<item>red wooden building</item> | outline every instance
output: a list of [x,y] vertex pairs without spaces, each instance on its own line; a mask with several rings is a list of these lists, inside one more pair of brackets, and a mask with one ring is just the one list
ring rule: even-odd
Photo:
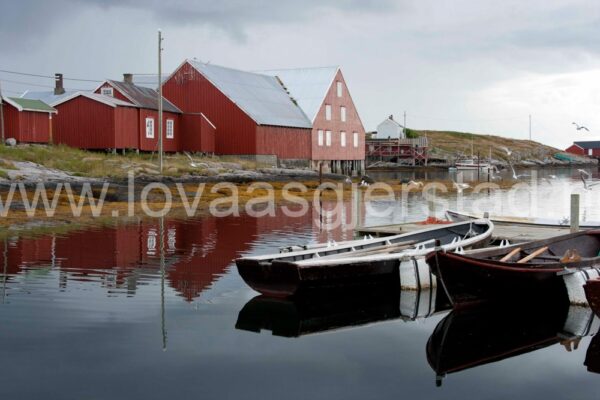
[[355,173],[359,174],[364,172],[365,148],[365,131],[343,75],[339,67],[318,67],[314,68],[289,69],[265,71],[265,73],[277,77],[291,97],[307,115],[312,125],[311,147],[312,147],[311,165],[313,169],[319,169],[319,165],[323,165],[325,170],[339,173],[350,174]]
[[51,141],[52,137],[52,115],[56,114],[56,110],[40,100],[35,100],[19,98],[12,98],[2,97],[0,103],[3,111],[4,131],[5,138],[15,138],[17,142],[36,143],[47,143]]
[[77,92],[54,103],[58,113],[54,119],[54,142],[82,149],[137,149],[139,144],[139,131],[138,108],[133,104],[115,98],[88,92]]
[[192,119],[206,116],[216,128],[215,135],[215,152],[219,154],[246,155],[269,162],[284,160],[288,164],[295,162],[308,166],[311,155],[311,138],[312,124],[303,111],[293,102],[276,77],[261,74],[246,72],[191,60],[185,60],[165,82],[163,86],[163,95],[184,112],[184,118]]
[[573,154],[584,156],[596,157],[600,157],[600,141],[577,141],[572,145],[565,150],[567,152]]
[[[132,81],[132,74],[125,74],[123,82],[108,80],[101,84],[95,91],[95,93],[110,97],[133,104],[137,109],[137,144],[136,148],[142,151],[157,151],[159,146],[158,111],[158,101],[159,95],[157,91],[153,89],[135,85]],[[181,111],[168,100],[163,99],[163,151],[172,152],[180,151],[184,146],[182,142],[181,131]]]

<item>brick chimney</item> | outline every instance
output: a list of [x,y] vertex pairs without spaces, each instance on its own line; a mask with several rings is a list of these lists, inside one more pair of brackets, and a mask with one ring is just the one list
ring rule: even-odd
[[123,76],[123,81],[126,83],[133,84],[133,74],[129,73],[124,73]]
[[63,83],[63,74],[61,73],[55,73],[55,83],[54,94],[56,95],[60,95],[65,93],[65,91]]

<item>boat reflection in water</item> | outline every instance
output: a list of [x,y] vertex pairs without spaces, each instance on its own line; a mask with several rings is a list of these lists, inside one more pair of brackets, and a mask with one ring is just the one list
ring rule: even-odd
[[[572,306],[562,301],[555,304],[530,304],[526,306],[522,304],[509,307],[491,304],[485,306],[468,309],[457,309],[448,314],[437,326],[428,341],[426,349],[429,364],[436,374],[436,385],[441,386],[443,378],[448,374],[484,365],[538,350],[560,343],[569,351],[576,350],[582,337],[593,335],[598,331],[599,320],[588,307]],[[588,351],[586,362],[588,369],[598,368],[600,363],[597,339],[595,337]]]
[[442,296],[438,297],[436,290],[410,291],[402,291],[397,287],[387,286],[366,288],[361,294],[338,292],[334,294],[317,291],[289,298],[276,298],[260,295],[250,300],[239,312],[236,329],[258,332],[265,330],[271,331],[273,335],[287,337],[297,337],[322,332],[362,326],[372,323],[399,319],[412,320],[428,317],[438,312],[449,309],[449,304]]

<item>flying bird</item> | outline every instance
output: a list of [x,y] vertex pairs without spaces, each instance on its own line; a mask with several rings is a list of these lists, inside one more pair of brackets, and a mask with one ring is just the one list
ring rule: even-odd
[[471,187],[469,184],[465,183],[458,183],[453,180],[453,185],[457,190],[458,193],[462,193],[465,189],[467,189]]
[[[580,177],[584,185],[584,189],[587,190],[591,190],[595,186],[600,185],[600,182],[592,182],[591,179],[591,174],[584,170],[580,169],[578,170],[580,173]],[[590,182],[587,182],[589,178]]]
[[517,174],[512,164],[513,163],[509,163],[510,166],[512,171],[512,175],[513,179],[518,180],[522,178],[528,177],[531,175],[525,174]]
[[577,131],[584,130],[589,132],[589,129],[586,127],[582,125],[577,124],[576,122],[572,122],[573,125],[575,125]]
[[507,154],[510,157],[512,153],[512,151],[505,146],[501,146],[500,149],[504,150]]

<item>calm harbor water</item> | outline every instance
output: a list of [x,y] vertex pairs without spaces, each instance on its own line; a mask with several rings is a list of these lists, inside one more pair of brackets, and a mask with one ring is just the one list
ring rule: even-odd
[[[419,297],[419,311],[414,293],[400,293],[392,287],[345,298],[306,298],[293,301],[275,301],[263,298],[246,286],[238,275],[233,260],[244,255],[273,253],[283,245],[352,238],[353,232],[350,223],[329,230],[312,214],[298,218],[285,217],[278,209],[277,216],[257,219],[248,216],[178,220],[115,221],[113,225],[38,237],[9,239],[2,244],[0,299],[0,396],[5,399],[230,398],[344,399],[383,398],[589,398],[597,395],[600,383],[600,343],[595,342],[596,325],[588,326],[590,317],[585,310],[549,305],[505,311],[493,310],[450,314],[430,293]],[[583,201],[586,218],[600,221],[600,208],[593,192],[583,192],[575,169],[550,172],[556,179],[539,179],[542,201],[537,201],[534,214],[546,217],[568,215],[568,195],[578,191],[592,199]],[[422,199],[416,195],[405,200],[376,200],[362,210],[365,225],[421,219],[425,214]],[[460,205],[468,209],[481,199],[496,203],[506,192],[465,196]],[[529,193],[516,193],[518,203],[528,205]],[[393,205],[389,216],[375,216],[375,211]],[[344,222],[350,221],[350,202],[346,203]],[[452,207],[459,205],[455,195],[449,198]]]

